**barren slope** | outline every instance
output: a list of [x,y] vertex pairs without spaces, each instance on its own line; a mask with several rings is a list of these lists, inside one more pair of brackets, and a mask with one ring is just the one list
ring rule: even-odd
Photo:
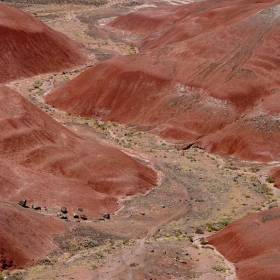
[[37,19],[30,15],[19,10],[0,4],[0,48],[1,52],[0,63],[0,83],[15,79],[52,71],[57,71],[79,65],[85,62],[85,59],[78,48],[83,46],[72,41],[64,35],[51,29]]
[[237,269],[237,273],[238,279],[254,280],[263,279],[275,280],[279,278],[280,271],[279,266],[280,257],[279,252],[279,228],[280,208],[274,208],[272,209],[253,214],[234,222],[218,233],[208,238],[210,244],[212,244],[229,260],[234,263]]
[[52,235],[63,232],[64,226],[62,222],[52,217],[48,217],[35,213],[29,209],[22,209],[20,206],[1,201],[0,206],[0,265],[0,270],[11,268],[23,268],[32,265],[42,258],[52,249],[56,249],[57,246],[52,242]]
[[[118,208],[118,198],[139,193],[144,193],[157,185],[157,175],[153,170],[143,165],[116,149],[83,139],[68,130],[18,94],[5,86],[0,85],[0,153],[1,157],[0,164],[1,199],[16,203],[23,198],[27,199],[28,205],[37,204],[42,207],[41,213],[53,215],[60,211],[60,206],[67,206],[69,217],[71,219],[79,206],[84,209],[83,213],[90,219],[101,217],[102,213],[107,212],[113,214]],[[38,218],[25,217],[26,212],[20,214],[16,208],[14,218],[8,218],[11,213],[1,215],[1,227],[0,238],[7,240],[0,243],[2,268],[8,266],[17,267],[28,264],[34,259],[40,258],[44,252],[45,244],[35,257],[31,255],[37,247],[31,248],[33,243],[39,242],[47,232],[42,224],[42,231],[36,232],[36,240],[27,237],[23,234],[22,238],[18,238],[17,231],[24,232],[29,236],[30,232],[29,224],[34,224],[37,228],[42,221]],[[6,221],[15,219],[12,229]],[[5,236],[11,229],[16,235]],[[24,247],[26,251],[22,252],[15,249]],[[15,260],[9,255],[16,251]],[[51,219],[46,223],[46,227],[50,226]],[[3,205],[3,214],[8,211]]]
[[[233,144],[229,150],[220,140],[227,137],[227,125],[233,125],[236,120],[243,124],[243,117],[247,114],[265,98],[278,92],[280,84],[279,73],[280,52],[279,41],[280,28],[279,17],[279,1],[221,1],[205,1],[182,6],[162,8],[155,10],[138,12],[120,17],[113,22],[112,26],[148,35],[140,46],[141,54],[119,57],[97,64],[63,87],[56,89],[45,98],[47,102],[63,110],[82,116],[97,117],[103,120],[111,120],[141,127],[164,138],[186,142],[193,142],[201,138],[203,147],[214,152],[211,145],[211,134],[222,129],[223,137],[219,136],[215,152],[225,152],[236,155],[242,158],[266,161],[278,159],[278,154],[271,150],[267,151],[262,147],[268,131],[260,127],[252,127],[251,152],[247,150],[246,143],[241,143],[237,149]],[[267,152],[270,156],[263,156],[263,148]],[[242,131],[236,137],[242,138]],[[267,116],[269,123],[272,117]],[[278,138],[276,133],[273,138]]]

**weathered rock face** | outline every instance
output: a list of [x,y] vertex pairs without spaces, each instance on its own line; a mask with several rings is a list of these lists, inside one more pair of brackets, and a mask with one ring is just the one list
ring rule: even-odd
[[70,68],[85,62],[85,59],[78,48],[81,48],[82,46],[74,42],[62,34],[51,29],[34,17],[22,11],[12,8],[0,3],[0,48],[1,52],[0,63],[0,83],[20,78],[39,74],[52,71],[58,71],[66,68]]
[[[73,213],[78,206],[82,206],[88,218],[97,218],[107,211],[114,213],[118,208],[118,197],[146,192],[157,185],[157,173],[116,149],[83,139],[68,130],[21,96],[21,95],[0,84],[0,183],[1,201],[8,201],[17,203],[24,197],[28,202],[28,206],[37,204],[43,206],[42,215],[46,205],[50,212],[60,211],[62,205],[66,205],[69,212]],[[52,219],[48,220],[41,216],[37,219],[34,215],[38,215],[35,210],[19,207],[10,213],[1,208],[0,215],[0,269],[6,267],[17,268],[30,265],[44,254],[51,247],[47,245],[54,231]],[[41,251],[36,247],[45,236],[45,229],[49,235]],[[7,232],[12,232],[16,235],[7,235]],[[34,231],[35,241],[31,238]]]
[[227,259],[236,265],[238,279],[254,280],[261,279],[278,279],[280,272],[279,262],[280,260],[279,247],[280,213],[280,208],[278,207],[272,209],[252,214],[244,218],[234,222],[218,233],[208,238],[209,243],[215,246]]
[[[280,85],[279,68],[279,45],[280,37],[279,10],[280,1],[204,1],[181,6],[160,8],[156,10],[146,10],[122,16],[111,23],[113,27],[147,35],[140,46],[140,54],[115,58],[98,64],[83,73],[69,83],[46,96],[47,102],[63,110],[79,115],[99,118],[143,127],[147,130],[164,138],[184,142],[194,142],[199,139],[198,144],[210,152],[231,154],[246,159],[264,161],[279,159],[278,129],[272,129],[276,125],[275,118],[278,113],[268,98],[272,98],[279,90]],[[270,144],[278,140],[276,145]],[[266,142],[268,134],[270,140]]]

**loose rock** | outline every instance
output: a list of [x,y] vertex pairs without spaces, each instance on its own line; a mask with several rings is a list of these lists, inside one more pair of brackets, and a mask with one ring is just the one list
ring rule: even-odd
[[110,219],[110,214],[106,213],[105,212],[102,216],[104,217],[102,218],[109,219]]
[[79,215],[76,213],[74,213],[73,216],[75,218],[79,218]]
[[23,200],[20,200],[18,204],[23,207],[26,207],[26,201],[27,203],[26,199],[21,199]]
[[39,205],[33,204],[32,207],[34,210],[41,210],[41,207]]
[[85,215],[81,215],[81,219],[86,220],[87,220],[87,216]]
[[64,214],[68,213],[67,212],[67,208],[63,206],[61,208],[61,212]]

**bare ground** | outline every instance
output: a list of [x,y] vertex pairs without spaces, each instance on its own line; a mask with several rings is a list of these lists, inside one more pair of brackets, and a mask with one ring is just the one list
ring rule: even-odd
[[48,74],[13,82],[9,85],[54,118],[79,135],[115,146],[140,161],[155,168],[161,175],[160,186],[145,195],[138,195],[120,200],[120,210],[108,221],[68,222],[68,229],[63,236],[57,236],[56,241],[60,246],[59,250],[51,253],[35,267],[21,271],[11,271],[21,279],[208,279],[236,279],[233,265],[227,262],[213,247],[203,243],[202,238],[219,230],[231,222],[252,212],[267,208],[272,203],[279,202],[279,194],[265,183],[266,174],[271,165],[244,162],[231,158],[209,155],[197,147],[182,151],[177,149],[173,143],[168,143],[135,128],[108,122],[68,115],[44,104],[42,96],[54,87],[58,86],[70,80],[91,64],[117,55],[138,52],[135,43],[139,38],[132,38],[127,34],[117,33],[103,26],[109,19],[130,11],[152,5],[161,5],[164,1],[150,1],[148,6],[144,0],[138,5],[110,1],[100,7],[71,4],[67,5],[20,4],[24,10],[35,15],[51,27],[64,33],[70,37],[85,44],[89,58],[89,63],[79,69]]

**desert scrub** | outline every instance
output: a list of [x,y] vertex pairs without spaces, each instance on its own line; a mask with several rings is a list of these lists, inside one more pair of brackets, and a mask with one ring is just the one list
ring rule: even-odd
[[224,227],[229,225],[231,221],[230,220],[229,218],[226,218],[221,222]]
[[226,268],[224,266],[220,265],[214,265],[213,264],[212,269],[219,272],[226,272]]
[[198,234],[204,234],[204,230],[202,228],[198,227],[197,229],[196,227],[195,233]]
[[275,181],[274,177],[270,176],[269,175],[266,179],[266,182],[270,183],[274,183]]
[[231,223],[231,219],[229,218],[224,218],[224,219],[220,221],[217,223],[207,223],[206,226],[206,231],[210,232],[215,231],[219,231],[230,224]]
[[194,237],[190,235],[186,237],[191,241],[189,242],[194,242]]
[[251,172],[255,173],[261,170],[260,169],[259,167],[252,167],[251,170]]
[[273,192],[271,188],[266,184],[261,184],[261,185],[258,191],[263,194],[267,195],[268,196],[272,196],[273,194]]
[[278,203],[276,202],[274,202],[268,205],[269,210],[270,209],[273,208],[278,207]]
[[33,84],[33,88],[38,89],[43,85],[43,82],[41,81],[37,81]]
[[206,238],[201,238],[200,240],[200,244],[202,245],[206,245],[209,243],[204,239]]

